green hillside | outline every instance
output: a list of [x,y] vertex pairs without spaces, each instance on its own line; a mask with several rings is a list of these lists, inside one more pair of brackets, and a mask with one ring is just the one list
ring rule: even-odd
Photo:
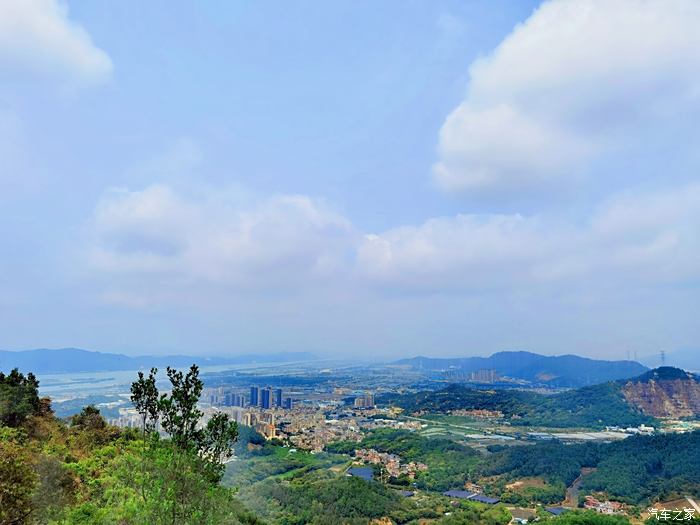
[[421,411],[442,413],[462,409],[481,409],[499,411],[514,425],[524,426],[573,427],[603,428],[607,425],[632,426],[655,423],[654,419],[645,415],[625,401],[619,383],[611,382],[552,395],[547,395],[526,391],[502,390],[484,390],[468,388],[460,385],[451,385],[440,391],[386,397],[385,401],[410,413]]
[[565,445],[560,443],[545,443],[527,447],[492,447],[488,462],[483,464],[483,476],[502,475],[508,479],[537,476],[547,479],[552,485],[561,487],[560,492],[552,502],[563,499],[563,488],[571,484],[579,475],[582,467],[595,468],[594,472],[585,477],[582,488],[587,491],[603,492],[614,499],[632,504],[646,505],[658,500],[668,500],[687,495],[700,496],[700,431],[687,434],[663,434],[651,436],[634,436],[621,441],[604,444]]

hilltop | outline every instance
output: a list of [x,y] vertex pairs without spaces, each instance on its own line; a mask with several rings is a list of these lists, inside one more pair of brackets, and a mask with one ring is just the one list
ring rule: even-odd
[[547,356],[525,351],[507,351],[496,353],[488,357],[443,358],[417,357],[399,360],[395,364],[408,365],[416,369],[439,372],[458,370],[465,373],[475,372],[484,369],[495,370],[499,375],[526,381],[533,384],[551,387],[575,388],[639,376],[649,369],[636,361],[615,361],[599,360],[573,355]]
[[700,416],[700,383],[697,376],[680,369],[671,367],[662,367],[650,371],[634,380],[626,382],[621,388],[626,401],[636,407],[645,414],[658,418],[691,418]]

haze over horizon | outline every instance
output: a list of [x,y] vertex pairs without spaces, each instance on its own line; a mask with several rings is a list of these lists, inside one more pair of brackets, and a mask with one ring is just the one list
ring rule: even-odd
[[[700,358],[693,349],[681,349],[672,353],[664,352],[663,358],[660,352],[656,354],[638,355],[634,352],[621,356],[614,355],[597,357],[563,351],[558,352],[546,353],[525,349],[505,349],[488,353],[482,353],[474,349],[467,349],[449,354],[436,354],[427,356],[420,353],[405,355],[381,354],[376,352],[373,356],[358,355],[354,353],[337,353],[329,354],[299,351],[295,352],[287,351],[250,353],[234,349],[216,354],[204,351],[192,352],[107,351],[95,348],[61,347],[63,348],[0,348],[0,352],[14,352],[19,353],[49,351],[51,352],[70,351],[74,350],[99,354],[120,355],[135,358],[152,356],[157,358],[170,357],[200,357],[208,359],[230,358],[258,356],[268,358],[272,356],[285,356],[304,355],[315,361],[326,361],[335,359],[344,360],[349,359],[367,363],[374,362],[378,363],[425,357],[448,360],[475,357],[488,358],[498,354],[509,353],[519,353],[532,354],[549,357],[575,356],[606,361],[622,362],[626,361],[637,362],[651,368],[662,366],[668,366],[686,369],[690,371],[700,371]],[[7,363],[3,363],[0,355],[0,369],[8,369]]]
[[552,0],[545,2],[343,2],[202,4],[195,9],[181,2],[121,2],[106,6],[80,0],[27,0],[0,4],[0,350],[73,347],[132,355],[310,352],[325,356],[393,357],[486,355],[509,349],[610,359],[699,353],[700,259],[700,127],[700,3],[690,0]]

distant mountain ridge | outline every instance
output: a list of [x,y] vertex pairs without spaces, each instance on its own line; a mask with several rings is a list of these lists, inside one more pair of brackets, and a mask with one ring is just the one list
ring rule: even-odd
[[37,374],[60,373],[101,372],[131,370],[154,367],[162,368],[166,366],[179,367],[188,367],[194,363],[200,366],[230,365],[281,362],[308,361],[316,359],[313,354],[305,352],[297,352],[266,354],[249,354],[226,357],[207,357],[182,355],[160,356],[131,356],[72,348],[38,349],[19,351],[8,351],[0,350],[0,371],[8,371],[14,368],[31,371]]
[[639,376],[649,370],[646,366],[634,361],[613,361],[599,360],[573,355],[547,356],[525,351],[506,351],[496,353],[488,357],[442,358],[416,357],[399,360],[394,364],[409,365],[417,369],[436,371],[460,370],[466,373],[475,372],[481,369],[492,369],[497,371],[499,375],[553,387],[575,388]]

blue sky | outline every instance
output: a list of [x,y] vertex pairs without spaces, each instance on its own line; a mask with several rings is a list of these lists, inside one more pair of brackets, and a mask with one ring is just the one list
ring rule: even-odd
[[10,0],[0,4],[0,334],[0,348],[73,346],[129,353],[181,352],[211,354],[308,350],[325,355],[385,356],[482,354],[507,349],[613,357],[697,349],[700,263],[700,198],[697,118],[700,110],[699,6],[691,0],[556,0],[548,2],[234,2],[113,2]]

